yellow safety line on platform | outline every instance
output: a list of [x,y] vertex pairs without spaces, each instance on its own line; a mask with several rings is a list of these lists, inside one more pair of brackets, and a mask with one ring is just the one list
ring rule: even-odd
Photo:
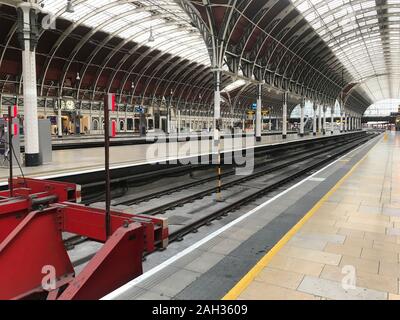
[[261,272],[271,261],[276,255],[283,247],[304,225],[320,208],[333,194],[344,182],[345,180],[349,178],[362,162],[366,159],[369,154],[374,148],[373,148],[356,164],[355,164],[349,172],[337,182],[335,186],[322,198],[318,202],[292,229],[288,231],[274,247],[251,269],[221,300],[236,300],[240,295],[254,280]]

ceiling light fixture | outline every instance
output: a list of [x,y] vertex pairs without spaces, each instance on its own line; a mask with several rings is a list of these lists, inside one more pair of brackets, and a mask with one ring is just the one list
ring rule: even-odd
[[72,2],[72,0],[67,0],[66,12],[70,13],[74,13],[75,12],[74,9]]
[[154,27],[150,26],[150,33],[148,41],[150,42],[154,42],[155,40],[153,32],[153,28]]

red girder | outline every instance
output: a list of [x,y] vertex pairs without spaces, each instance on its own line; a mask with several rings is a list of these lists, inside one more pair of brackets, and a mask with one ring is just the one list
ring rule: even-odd
[[[142,273],[141,261],[144,252],[152,252],[158,247],[165,247],[168,243],[168,228],[166,220],[147,216],[131,215],[115,211],[111,213],[112,236],[106,240],[105,231],[105,210],[87,207],[70,202],[80,198],[80,187],[73,184],[27,179],[15,179],[14,184],[14,198],[8,198],[9,191],[0,192],[0,299],[11,299],[30,298],[37,294],[52,299],[97,299],[136,277]],[[73,279],[74,271],[62,239],[62,232],[68,232],[89,238],[105,244],[77,277]],[[47,279],[46,267],[54,268],[53,286],[48,288],[42,286],[43,279]]]
[[21,220],[17,227],[0,243],[0,299],[17,299],[24,298],[36,292],[43,291],[42,286],[42,281],[45,275],[41,272],[48,266],[54,268],[57,282],[62,280],[66,277],[70,276],[74,273],[72,265],[65,249],[61,234],[60,224],[62,217],[57,207],[46,209],[42,212],[36,211],[28,213],[25,218]]
[[116,230],[106,243],[84,269],[71,283],[58,299],[61,300],[76,300],[99,299],[114,290],[125,284],[129,281],[142,274],[142,262],[144,241],[143,226],[137,223],[133,223],[126,227],[121,227]]

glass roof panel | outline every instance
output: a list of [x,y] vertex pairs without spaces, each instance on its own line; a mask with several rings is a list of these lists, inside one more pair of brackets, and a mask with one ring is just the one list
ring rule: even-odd
[[399,53],[400,49],[400,2],[396,0],[385,0],[382,5],[378,6],[375,0],[291,0],[294,5],[337,56],[353,79],[353,83],[360,83],[360,88],[366,92],[374,101],[399,97],[400,61]]
[[[39,4],[44,4],[44,10],[68,20],[75,22],[78,25],[83,25],[94,28],[124,39],[133,41],[145,46],[184,58],[188,58],[194,62],[210,66],[210,59],[206,46],[199,31],[193,27],[189,18],[183,10],[174,1],[166,0],[138,0],[134,1],[122,0],[72,0],[74,12],[70,13],[65,12],[67,1],[55,0],[38,0]],[[155,41],[149,41],[151,32]],[[191,51],[185,50],[189,42]],[[193,52],[198,52],[194,56]]]

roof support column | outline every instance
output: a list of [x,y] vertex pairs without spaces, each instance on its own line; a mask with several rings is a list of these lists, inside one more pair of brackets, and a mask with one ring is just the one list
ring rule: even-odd
[[189,134],[192,133],[192,104],[189,104]]
[[316,136],[317,134],[317,109],[318,107],[316,102],[314,102],[313,107],[314,112],[313,123],[313,135]]
[[288,92],[285,92],[283,95],[283,110],[282,127],[282,137],[283,139],[287,139],[287,124],[288,120],[287,117],[288,111],[287,113],[288,96]]
[[349,130],[350,132],[354,130],[353,122],[354,116],[353,118],[353,113],[350,113],[349,118]]
[[300,105],[300,137],[304,137],[305,127],[305,120],[304,122],[305,114],[305,99],[306,98],[302,97]]
[[321,134],[322,132],[322,106],[320,103],[318,106],[318,133]]
[[262,93],[262,85],[261,83],[257,85],[257,101],[256,120],[256,141],[260,142],[262,138]]
[[171,131],[171,114],[172,98],[172,91],[171,94],[169,101],[167,105],[167,126],[166,124],[167,135],[170,135]]
[[323,128],[322,126],[323,135],[326,135],[326,131],[327,121],[326,117],[327,111],[327,106],[325,105],[323,105]]
[[340,110],[340,133],[343,133],[344,129],[344,111],[342,110]]
[[348,130],[348,114],[346,111],[344,115],[345,116],[344,129],[345,132],[349,131]]
[[268,128],[269,130],[267,131],[272,131],[272,111],[273,110],[269,109],[269,124]]
[[221,78],[221,69],[220,71],[219,69],[214,71],[214,79],[215,83],[214,90],[214,140],[215,144],[219,144],[220,140],[220,133],[222,125],[221,112],[220,107],[221,109],[221,94],[220,90]]
[[25,166],[30,167],[41,165],[39,151],[38,113],[37,106],[37,84],[36,61],[36,50],[37,42],[36,37],[38,32],[35,20],[37,16],[36,10],[40,8],[32,2],[24,2],[19,4],[18,8],[19,30],[18,30],[20,42],[22,49],[22,64],[23,86],[24,110],[24,115],[25,121],[24,126],[25,148]]
[[334,132],[334,106],[331,106],[331,133],[333,136]]
[[57,122],[57,133],[59,138],[62,138],[63,134],[62,118],[61,101],[62,101],[61,97],[59,97],[57,103],[58,101],[58,108],[57,113],[58,111]]

